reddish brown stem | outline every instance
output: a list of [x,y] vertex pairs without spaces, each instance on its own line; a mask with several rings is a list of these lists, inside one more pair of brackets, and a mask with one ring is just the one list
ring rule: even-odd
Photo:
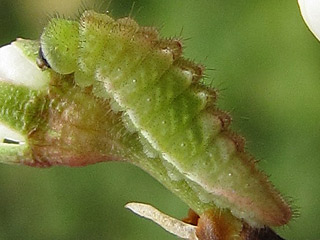
[[[228,240],[233,234],[233,226],[227,223],[222,221],[224,220],[218,216],[216,216],[209,211],[203,214],[200,218],[191,208],[188,213],[188,217],[182,220],[185,222],[197,226],[197,230],[196,233],[199,240]],[[240,239],[243,240],[285,240],[276,234],[272,229],[268,227],[260,228],[254,228],[245,223],[242,224],[242,229],[240,232]]]

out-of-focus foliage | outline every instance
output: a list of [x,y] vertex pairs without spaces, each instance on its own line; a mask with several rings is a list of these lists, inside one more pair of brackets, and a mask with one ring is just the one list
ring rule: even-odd
[[[248,148],[260,161],[260,167],[270,174],[273,182],[284,195],[291,199],[300,216],[292,221],[289,226],[278,230],[288,239],[318,239],[320,235],[319,221],[320,217],[320,85],[320,44],[308,30],[299,14],[298,4],[294,1],[222,0],[136,0],[132,11],[133,1],[125,0],[111,2],[109,9],[114,18],[131,14],[142,25],[154,25],[159,27],[164,36],[181,35],[185,38],[185,51],[187,56],[203,63],[214,71],[207,71],[207,82],[221,90],[219,104],[221,108],[230,111],[234,119],[233,128],[241,133],[247,138]],[[48,169],[37,169],[26,167],[0,165],[0,239],[110,239],[174,239],[158,227],[135,216],[123,208],[124,204],[129,201],[140,201],[150,203],[164,211],[177,217],[183,217],[187,212],[187,207],[181,201],[141,170],[127,164],[107,163],[81,168],[69,168],[59,167]],[[0,44],[4,45],[19,37],[37,39],[48,17],[58,12],[67,16],[77,16],[83,5],[80,0],[67,1],[31,0],[0,0]],[[109,2],[94,2],[86,1],[88,7],[105,10]]]

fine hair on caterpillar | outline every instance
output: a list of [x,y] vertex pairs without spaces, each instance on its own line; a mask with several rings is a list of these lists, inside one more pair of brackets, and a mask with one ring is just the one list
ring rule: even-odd
[[[141,26],[130,16],[118,19],[112,18],[109,13],[103,14],[88,10],[81,12],[77,18],[52,17],[44,29],[39,40],[18,39],[10,44],[0,48],[0,162],[41,168],[56,166],[80,167],[103,162],[113,161],[130,163],[144,170],[183,201],[191,210],[188,218],[183,222],[163,213],[147,204],[130,203],[125,206],[138,214],[154,221],[170,232],[184,239],[201,240],[215,239],[224,240],[252,240],[266,235],[271,239],[277,239],[271,228],[286,225],[295,215],[291,202],[281,196],[265,174],[258,169],[256,159],[248,152],[245,139],[232,130],[232,114],[221,109],[218,102],[221,98],[213,82],[206,84],[208,78],[205,66],[185,57],[185,40],[182,36],[162,38],[155,27]],[[115,187],[119,178],[123,177],[118,170],[110,181]],[[220,47],[211,51],[220,51],[229,45],[213,44]],[[127,184],[132,184],[136,177],[129,175],[131,179]],[[127,192],[136,194],[134,188],[130,187]],[[222,77],[230,79],[227,71]],[[250,106],[255,105],[255,101],[250,101]],[[233,85],[228,88],[240,89]]]
[[204,67],[182,58],[182,42],[178,39],[161,39],[155,29],[150,27],[140,27],[132,18],[113,19],[108,15],[85,11],[80,18],[80,22],[56,18],[51,20],[41,36],[41,58],[44,66],[50,66],[57,74],[73,74],[75,83],[81,88],[90,86],[107,95],[106,99],[115,102],[122,115],[124,115],[140,139],[149,144],[149,148],[158,153],[161,159],[173,165],[174,169],[184,175],[185,179],[205,191],[209,196],[207,200],[222,208],[230,209],[232,214],[254,226],[282,226],[290,220],[292,213],[291,209],[267,179],[265,175],[257,169],[250,155],[246,153],[244,139],[228,129],[232,119],[227,114],[216,107],[216,91],[203,85],[199,80],[203,77]]

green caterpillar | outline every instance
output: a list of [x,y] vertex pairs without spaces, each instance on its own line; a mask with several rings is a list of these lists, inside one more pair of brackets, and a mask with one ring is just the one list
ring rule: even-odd
[[[27,58],[28,65],[22,67],[28,74],[15,69],[14,75],[7,74],[6,79],[0,79],[0,129],[4,129],[0,136],[0,162],[22,164],[41,167],[57,165],[80,166],[112,160],[131,162],[147,171],[183,200],[200,215],[213,210],[220,222],[223,215],[229,226],[234,226],[230,236],[239,236],[242,228],[242,220],[253,227],[280,226],[288,223],[292,216],[292,210],[268,180],[266,176],[256,168],[254,159],[246,152],[244,139],[228,129],[232,119],[216,106],[217,92],[201,83],[205,68],[182,57],[182,42],[178,39],[161,39],[153,27],[140,27],[132,18],[113,19],[107,15],[85,10],[79,21],[56,18],[52,19],[41,35],[40,42],[20,39],[8,46],[1,48],[1,53],[14,54],[18,51],[17,64],[21,64]],[[10,82],[10,78],[19,78],[19,83]],[[6,134],[12,135],[12,139],[8,139]],[[41,70],[35,66],[35,61]]]
[[191,183],[200,186],[210,197],[217,206],[230,209],[235,216],[242,219],[255,226],[278,226],[288,223],[292,214],[289,207],[269,182],[264,174],[257,170],[252,157],[245,152],[243,139],[229,130],[230,118],[216,107],[216,92],[200,83],[204,68],[183,58],[180,40],[173,39],[165,40],[158,37],[158,33],[153,28],[141,27],[130,18],[115,20],[108,16],[90,11],[85,11],[81,17],[79,22],[61,19],[52,19],[41,36],[41,50],[42,60],[56,72],[62,74],[74,74],[76,84],[82,87],[92,86],[96,94],[112,101],[114,110],[120,111],[128,129],[138,133],[146,153],[162,158]]

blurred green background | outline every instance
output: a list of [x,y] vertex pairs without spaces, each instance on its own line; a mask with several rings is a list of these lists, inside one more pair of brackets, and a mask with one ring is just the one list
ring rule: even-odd
[[[247,138],[247,147],[260,161],[259,166],[269,174],[272,181],[301,215],[287,225],[277,230],[288,239],[319,239],[320,235],[320,75],[320,44],[307,29],[299,13],[297,2],[293,0],[288,1],[270,0],[136,0],[131,14],[141,25],[154,25],[159,27],[163,36],[182,36],[187,39],[185,43],[186,56],[204,64],[214,71],[208,71],[208,81],[220,90],[219,104],[221,108],[230,111],[234,119],[233,128]],[[102,239],[106,240],[121,239],[125,240],[144,239],[176,239],[154,224],[138,217],[123,208],[127,201],[140,201],[150,203],[166,213],[181,218],[185,216],[188,208],[175,196],[141,170],[127,164],[109,163],[80,168],[57,167],[48,169],[36,169],[25,167],[0,165],[0,239],[73,239]],[[0,0],[0,45],[6,44],[18,37],[37,39],[49,16],[56,12],[69,16],[76,16],[83,5],[105,10],[109,4],[107,1],[88,1],[84,4],[77,0]],[[114,17],[126,16],[131,12],[133,1],[125,0],[113,0],[108,8]]]

